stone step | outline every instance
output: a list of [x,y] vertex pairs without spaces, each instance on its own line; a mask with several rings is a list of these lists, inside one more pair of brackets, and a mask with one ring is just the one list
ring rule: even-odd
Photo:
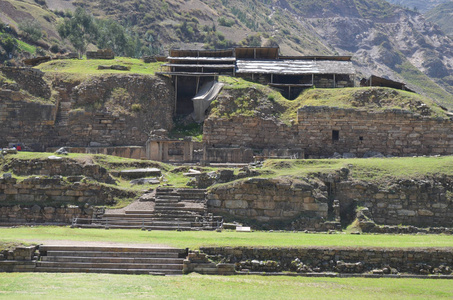
[[178,194],[174,195],[165,195],[157,194],[156,192],[155,200],[158,201],[173,201],[180,200],[180,196]]
[[165,211],[167,212],[158,212],[153,218],[153,220],[165,218],[169,220],[189,220],[187,219],[194,220],[198,217],[198,218],[202,218],[202,215],[198,213],[199,214],[185,213],[176,213],[169,211],[171,212]]
[[177,264],[159,264],[155,263],[151,264],[133,263],[110,263],[88,262],[80,262],[76,261],[68,262],[39,261],[38,261],[36,264],[37,268],[43,267],[44,268],[48,267],[57,268],[69,268],[92,269],[156,269],[154,270],[163,269],[182,270],[183,266],[182,262]]
[[104,256],[100,257],[78,256],[52,256],[49,255],[41,257],[42,261],[51,262],[67,262],[94,263],[110,263],[133,264],[135,263],[140,264],[182,264],[184,259],[182,258],[163,258],[159,257],[155,258],[131,257],[112,257]]
[[132,210],[128,211],[125,211],[125,214],[128,215],[152,215],[153,213],[153,211],[149,210]]
[[155,210],[160,209],[167,208],[177,208],[181,207],[184,208],[185,206],[185,204],[180,202],[174,203],[169,202],[171,203],[166,202],[162,203],[157,203],[156,201],[155,206]]
[[124,219],[129,218],[127,219],[136,218],[142,218],[149,219],[153,217],[154,215],[154,211],[153,213],[145,214],[127,214],[129,215],[124,214],[120,215],[121,214],[110,215],[112,214],[107,214],[103,215],[103,219],[105,220],[116,219]]
[[127,252],[150,253],[185,253],[185,249],[172,248],[164,247],[126,247],[104,246],[85,246],[63,245],[41,245],[39,248],[40,251],[73,251],[71,252],[83,251],[84,253],[88,251],[109,252],[118,252],[122,253]]
[[178,230],[183,231],[190,231],[194,229],[194,228],[190,226],[188,227],[173,225],[167,225],[165,226],[148,226],[144,228],[147,230],[153,230],[170,231],[174,231]]
[[175,213],[181,213],[183,214],[189,212],[197,213],[201,212],[205,212],[205,208],[199,207],[180,207],[176,208],[168,207],[156,207],[155,211],[154,212],[155,214],[168,212]]
[[89,268],[88,269],[84,268],[70,268],[48,267],[36,267],[35,272],[61,273],[97,273],[120,274],[131,274],[138,275],[142,274],[169,275],[182,275],[182,270],[164,269],[153,269],[155,268],[147,269],[121,269]]
[[[108,251],[104,252],[98,251],[55,251],[49,250],[51,251],[47,251],[47,256],[57,257],[92,257],[96,258],[101,257],[109,257],[114,258],[118,257],[125,258],[163,258],[174,259],[179,257],[181,253],[175,252],[112,252]],[[183,256],[182,252],[180,256]],[[42,256],[42,258],[46,257],[46,256]]]
[[139,228],[149,226],[162,226],[174,224],[178,224],[181,226],[191,226],[191,225],[194,220],[165,220],[154,219],[153,221],[145,222],[136,221],[132,220],[128,221],[129,220],[115,221],[111,221],[105,224],[105,225],[112,226],[135,226]]

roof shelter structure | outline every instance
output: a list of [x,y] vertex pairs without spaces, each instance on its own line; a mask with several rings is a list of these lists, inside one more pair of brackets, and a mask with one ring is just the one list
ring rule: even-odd
[[385,78],[376,76],[375,75],[371,75],[368,79],[364,78],[361,80],[360,85],[363,86],[371,86],[388,87],[396,89],[404,90],[412,92],[415,92],[408,88],[407,88],[406,84],[401,82],[394,81],[390,79]]
[[183,95],[187,98],[184,102],[190,107],[189,96],[193,97],[198,93],[200,86],[210,81],[216,81],[219,75],[235,76],[266,84],[281,91],[283,96],[289,99],[294,99],[303,89],[314,86],[325,88],[330,88],[354,86],[354,79],[355,71],[350,56],[280,56],[278,47],[237,47],[232,49],[220,50],[183,50],[175,49],[171,50],[163,67],[163,71],[156,74],[172,76],[175,86],[175,114],[181,105],[178,101]]

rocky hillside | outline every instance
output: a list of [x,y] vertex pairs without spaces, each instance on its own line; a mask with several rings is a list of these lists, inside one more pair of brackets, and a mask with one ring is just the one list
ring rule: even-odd
[[424,13],[429,10],[432,9],[438,5],[444,3],[451,1],[449,0],[388,0],[388,2],[405,7],[410,9],[417,10],[423,13]]
[[453,2],[451,1],[443,4],[439,5],[425,13],[427,20],[440,26],[445,33],[451,37],[453,37]]
[[[63,10],[72,10],[76,7],[82,7],[96,17],[114,19],[135,36],[140,50],[135,53],[156,53],[165,54],[169,48],[224,48],[236,45],[253,46],[279,45],[283,55],[333,55],[337,54],[352,55],[358,72],[358,77],[374,74],[407,83],[409,87],[434,99],[453,110],[453,41],[441,31],[439,27],[427,21],[420,13],[390,4],[383,0],[325,0],[321,1],[309,0],[300,1],[292,0],[192,0],[188,1],[176,0],[147,1],[137,0],[122,1],[104,0],[85,1],[81,0],[0,0],[0,20],[16,28],[23,19],[36,18],[45,33],[40,40],[49,47],[70,50],[71,46],[55,34],[55,25],[69,16]],[[19,36],[23,32],[17,28]]]

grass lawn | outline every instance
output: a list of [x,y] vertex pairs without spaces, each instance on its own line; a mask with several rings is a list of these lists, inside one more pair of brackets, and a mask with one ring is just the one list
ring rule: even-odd
[[448,280],[393,279],[333,278],[273,277],[247,276],[205,276],[199,275],[156,277],[144,275],[73,274],[29,273],[0,273],[0,299],[142,299],[292,299],[451,299],[453,295],[453,283]]
[[[138,59],[122,57],[117,57],[111,60],[89,59],[79,59],[55,60],[41,64],[35,68],[37,68],[44,72],[53,74],[54,73],[62,73],[78,75],[82,78],[93,75],[98,75],[110,73],[115,74],[135,74],[154,75],[156,71],[160,71],[162,63],[157,62],[155,63],[144,63],[142,60]],[[99,65],[121,65],[130,67],[130,71],[104,70],[99,70],[97,69]]]
[[72,229],[68,227],[42,227],[0,228],[0,244],[10,242],[42,243],[52,241],[66,240],[73,241],[91,241],[127,243],[137,243],[142,244],[146,243],[170,246],[174,247],[195,249],[201,246],[229,246],[284,247],[334,246],[345,247],[453,247],[453,236],[443,235],[380,235],[322,234],[312,234],[285,232],[260,232],[240,233],[232,231],[216,232],[204,231],[198,232],[156,231],[126,230],[115,229],[110,230],[98,229]]

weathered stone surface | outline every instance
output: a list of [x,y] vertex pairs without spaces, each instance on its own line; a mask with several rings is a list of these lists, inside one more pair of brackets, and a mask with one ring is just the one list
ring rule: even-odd
[[126,178],[132,179],[137,178],[141,178],[149,176],[160,177],[162,174],[161,170],[157,168],[144,168],[146,169],[141,169],[123,170],[119,172],[119,176]]
[[220,258],[227,263],[235,263],[238,268],[252,270],[271,272],[281,271],[310,272],[370,273],[374,270],[379,273],[388,274],[404,273],[419,274],[452,274],[453,252],[448,249],[405,249],[377,248],[343,248],[339,247],[291,248],[221,247],[201,247],[200,250],[212,257]]
[[[92,142],[96,142],[103,146],[144,145],[148,138],[148,133],[152,130],[162,128],[170,130],[172,126],[172,116],[174,109],[174,98],[172,86],[166,78],[129,74],[113,74],[90,78],[82,82],[68,82],[55,78],[51,89],[43,79],[41,73],[31,74],[29,69],[18,69],[3,71],[5,75],[21,84],[21,88],[28,89],[31,94],[48,99],[53,89],[56,99],[56,104],[50,102],[46,104],[28,101],[27,96],[19,91],[12,91],[8,93],[0,93],[1,106],[0,121],[0,145],[6,145],[19,142],[36,151],[43,151],[50,147],[75,146],[87,146]],[[122,93],[130,103],[122,103],[126,106],[121,113],[113,110],[116,104],[107,108],[103,106],[114,96],[117,91]],[[93,103],[102,107],[92,111]],[[136,110],[130,109],[134,103]]]
[[[453,129],[453,122],[449,119],[434,118],[427,116],[423,116],[404,110],[388,110],[376,112],[369,112],[364,110],[317,106],[315,107],[304,106],[298,110],[297,123],[294,127],[279,123],[276,119],[244,116],[236,116],[229,118],[209,118],[205,121],[203,138],[207,151],[204,160],[211,161],[217,161],[221,159],[228,159],[238,162],[245,159],[245,152],[239,153],[241,149],[258,149],[262,150],[272,148],[303,149],[305,156],[314,158],[325,157],[331,157],[335,153],[340,157],[359,157],[405,156],[414,155],[451,155],[453,151],[451,144],[453,137],[450,133]],[[338,139],[333,139],[334,130],[338,135]]]
[[327,200],[324,184],[319,181],[313,182],[309,180],[305,181],[297,179],[282,179],[250,178],[243,181],[237,181],[230,184],[212,188],[209,194],[208,209],[213,212],[219,214],[226,214],[245,217],[262,222],[285,220],[285,221],[298,219],[299,214],[311,214],[309,218],[300,218],[305,221],[297,223],[307,229],[320,230],[327,216],[328,206],[326,202]]

